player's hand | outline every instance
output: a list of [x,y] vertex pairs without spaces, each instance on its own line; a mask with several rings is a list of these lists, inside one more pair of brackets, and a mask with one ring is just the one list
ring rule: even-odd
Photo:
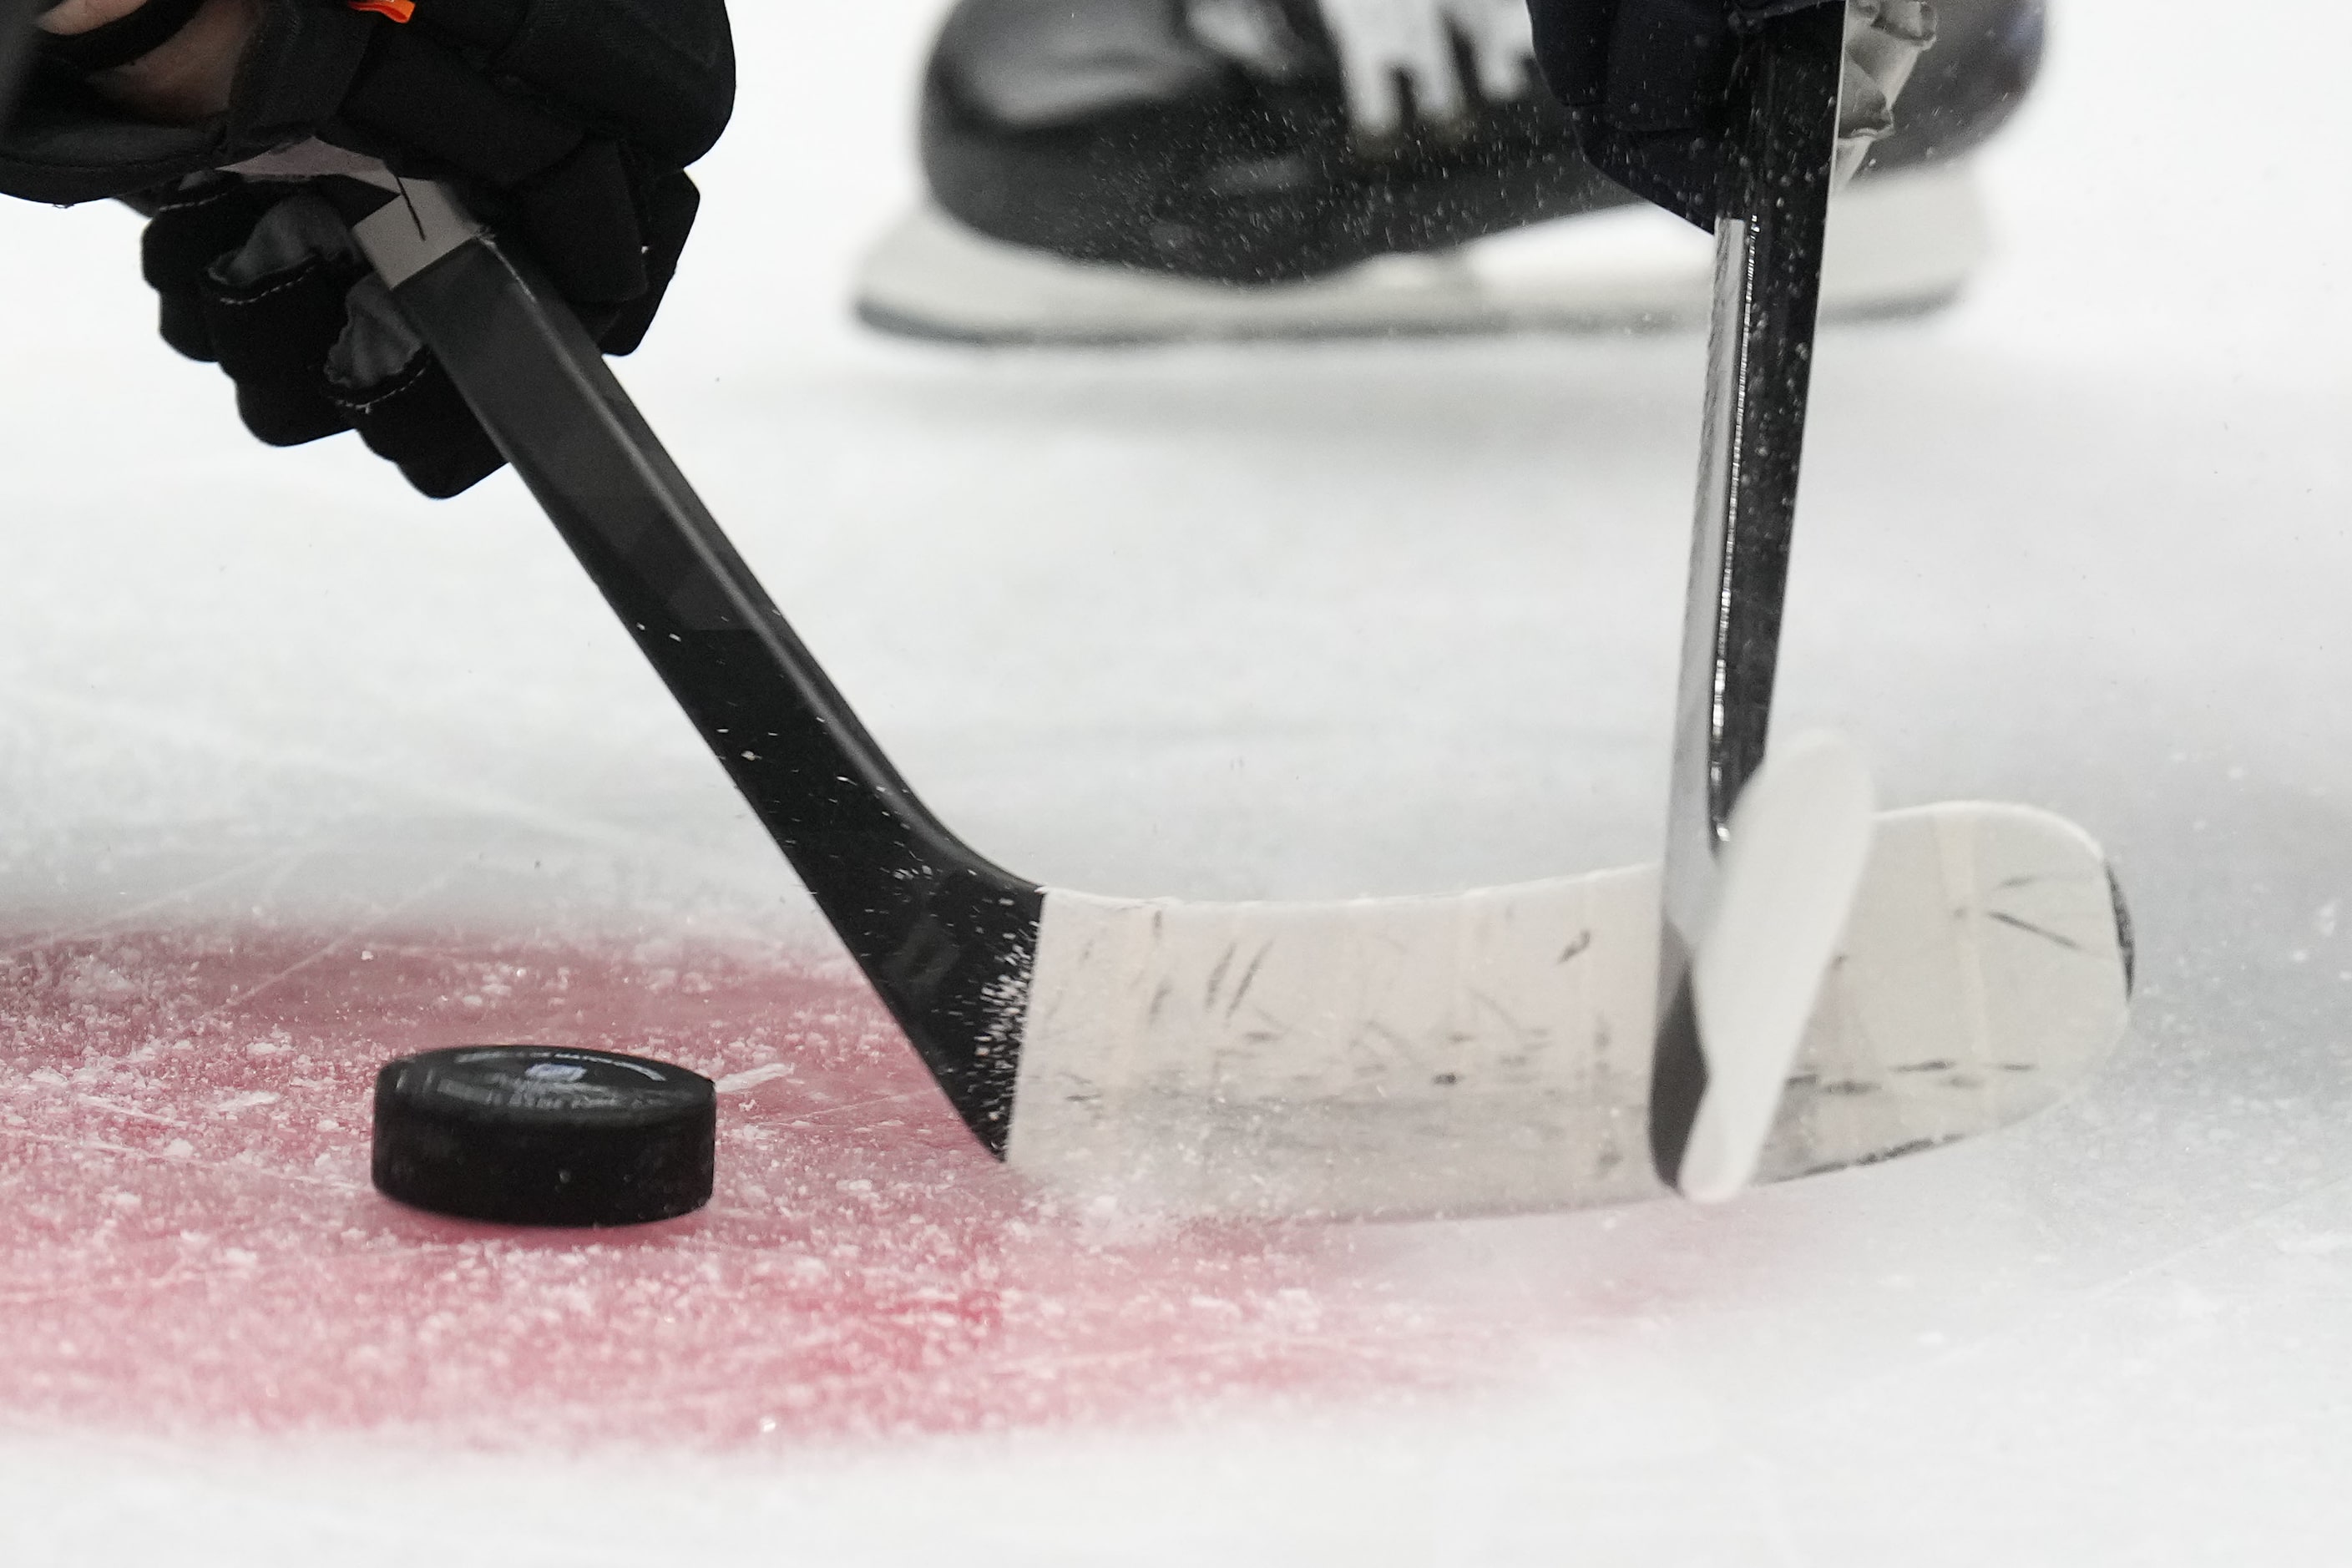
[[150,221],[142,244],[145,276],[161,299],[161,333],[173,347],[192,358],[217,363],[235,384],[238,412],[252,434],[272,446],[293,446],[353,429],[421,492],[438,499],[457,494],[499,468],[504,460],[366,262],[339,211],[320,194],[299,185],[212,175],[194,177],[171,193]]
[[1846,57],[1842,86],[1835,179],[1841,185],[1859,172],[1876,141],[1895,130],[1895,106],[1921,57],[1935,43],[1937,17],[1927,0],[1854,0],[1849,8],[1845,39]]
[[[1597,166],[1690,220],[1711,226],[1734,67],[1742,37],[1775,17],[1843,0],[1529,0],[1538,62],[1553,91],[1573,112],[1580,144]],[[1842,178],[1860,169],[1871,142],[1892,127],[1892,106],[1919,54],[1934,41],[1934,10],[1922,0],[1860,0],[1846,8],[1847,62],[1836,163]]]
[[415,392],[438,376],[418,345],[386,335],[398,312],[361,291],[355,250],[307,217],[268,219],[303,181],[370,159],[404,176],[446,181],[509,242],[533,257],[607,353],[632,352],[652,322],[692,226],[699,198],[683,169],[715,142],[732,109],[733,59],[724,0],[66,0],[43,19],[52,37],[25,110],[0,142],[0,191],[55,201],[123,195],[152,213],[147,274],[164,299],[164,336],[184,352],[219,361],[238,383],[240,409],[257,436],[282,444],[355,426],[429,494],[455,493],[497,463],[460,404],[434,394],[435,417],[384,420],[386,386]]

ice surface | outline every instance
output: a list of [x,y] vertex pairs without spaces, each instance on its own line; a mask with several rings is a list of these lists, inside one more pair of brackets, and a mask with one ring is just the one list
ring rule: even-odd
[[[7,994],[0,1221],[0,1561],[276,1563],[701,1562],[1553,1564],[2333,1562],[2352,1520],[2352,1176],[2345,600],[2352,331],[2337,79],[2352,17],[2306,0],[2233,32],[2186,0],[2065,0],[2046,90],[1988,161],[2005,253],[1954,314],[1824,339],[1792,605],[1783,719],[1863,736],[1891,804],[1982,794],[2062,809],[2109,842],[2139,914],[2144,1000],[2119,1063],[2084,1100],[1998,1140],[1696,1211],[1679,1207],[1456,1225],[1136,1235],[1108,1215],[1046,1214],[959,1145],[824,946],[789,876],[511,480],[441,508],[413,500],[348,441],[278,454],[248,444],[215,375],[153,343],[127,214],[5,210],[7,573],[0,578],[0,982]],[[1439,888],[1647,858],[1657,829],[1702,346],[1685,338],[986,357],[863,338],[842,319],[848,262],[912,194],[905,127],[927,0],[739,9],[747,87],[676,302],[626,377],[803,632],[931,802],[982,848],[1031,875],[1109,892],[1303,896]],[[365,1066],[394,1050],[548,1021],[545,965],[572,969],[581,1039],[649,1039],[708,1071],[797,1066],[730,1097],[734,1158],[718,1211],[646,1238],[520,1242],[399,1215],[359,1189]],[[556,1322],[580,1349],[567,1365],[495,1358],[481,1333]],[[882,1276],[789,1272],[845,1245],[880,1249]]]

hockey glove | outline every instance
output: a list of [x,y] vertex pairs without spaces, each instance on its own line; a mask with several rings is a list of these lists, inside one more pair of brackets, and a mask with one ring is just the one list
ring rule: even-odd
[[[1538,66],[1555,94],[1571,111],[1580,144],[1592,163],[1630,189],[1705,228],[1714,226],[1725,170],[1725,125],[1741,38],[1775,17],[1841,0],[1529,0]],[[1848,7],[1847,56],[1837,159],[1841,178],[1858,171],[1872,141],[1891,128],[1891,108],[1918,56],[1934,41],[1934,13],[1923,0],[1857,0]]]
[[731,110],[734,65],[723,0],[208,0],[213,6],[249,6],[255,22],[236,63],[226,112],[189,127],[144,123],[100,97],[135,48],[156,48],[162,21],[210,14],[188,0],[150,0],[119,22],[50,46],[17,122],[0,142],[0,190],[54,202],[125,195],[152,215],[146,272],[163,300],[164,337],[183,352],[218,360],[238,384],[239,408],[257,435],[278,444],[310,439],[353,424],[428,494],[452,494],[498,465],[494,454],[439,375],[408,333],[405,353],[392,342],[398,312],[363,289],[355,249],[313,202],[280,216],[293,181],[374,158],[402,175],[450,182],[477,213],[536,258],[607,353],[630,353],[651,324],[692,226],[698,197],[682,169],[715,142]]
[[502,458],[368,266],[338,211],[319,195],[298,187],[214,176],[194,176],[160,206],[143,236],[143,271],[160,297],[163,336],[192,359],[216,361],[236,384],[238,411],[254,436],[273,446],[295,446],[355,427],[371,449],[395,464],[415,489],[435,499],[456,495],[502,466]]

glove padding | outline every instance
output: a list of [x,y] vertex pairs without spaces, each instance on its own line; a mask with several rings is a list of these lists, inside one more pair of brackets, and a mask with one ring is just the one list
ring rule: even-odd
[[1841,186],[1860,172],[1876,142],[1895,131],[1895,106],[1921,58],[1937,41],[1937,17],[1928,0],[1851,0],[1845,33],[1845,63],[1842,79],[1834,184]]
[[[1538,62],[1554,94],[1570,110],[1580,144],[1593,164],[1632,190],[1703,227],[1715,226],[1725,172],[1726,119],[1741,39],[1774,18],[1842,0],[1529,0]],[[1846,10],[1847,60],[1835,169],[1842,179],[1858,170],[1874,139],[1891,128],[1891,108],[1917,58],[1934,41],[1934,11],[1921,0],[1859,0]]]

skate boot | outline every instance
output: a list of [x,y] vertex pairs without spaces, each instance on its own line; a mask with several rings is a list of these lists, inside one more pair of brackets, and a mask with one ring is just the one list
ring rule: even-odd
[[[913,335],[975,342],[1120,342],[1673,326],[1706,319],[1712,248],[1706,236],[1641,205],[1582,160],[1567,118],[1534,73],[1525,0],[961,0],[944,25],[925,79],[920,146],[931,199],[869,252],[857,282],[857,310],[870,325]],[[1988,239],[1967,156],[2012,114],[2035,75],[2043,47],[2043,0],[1939,0],[1937,39],[1911,73],[1895,123],[1833,209],[1822,309],[1831,318],[1919,312],[1950,300],[1985,254]]]

